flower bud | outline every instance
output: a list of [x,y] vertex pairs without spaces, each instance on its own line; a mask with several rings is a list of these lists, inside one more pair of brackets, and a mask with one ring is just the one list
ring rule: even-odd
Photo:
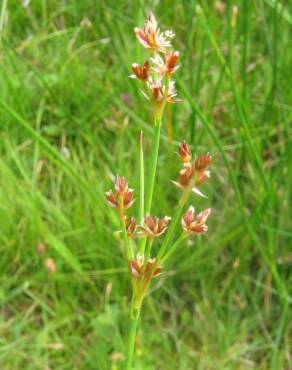
[[195,170],[200,171],[206,170],[210,165],[212,160],[212,156],[208,153],[207,154],[199,156],[196,160],[194,165],[195,169]]
[[181,171],[180,170],[180,175],[179,182],[181,186],[182,187],[184,188],[188,186],[193,176],[193,170],[191,165],[189,164],[185,164],[185,165]]
[[132,260],[129,262],[129,266],[132,276],[137,277],[139,277],[141,274],[144,262],[144,255],[140,254],[138,254],[136,258],[137,259]]
[[127,234],[129,238],[133,236],[136,230],[136,219],[133,217],[127,217],[126,215],[125,221],[125,225]]
[[144,81],[148,80],[149,76],[149,73],[150,65],[148,61],[146,61],[143,66],[139,65],[140,64],[134,63],[132,65],[132,70],[134,74],[129,77],[136,78],[137,78],[143,81]]
[[168,74],[173,74],[179,67],[180,66],[176,66],[177,61],[179,57],[179,52],[177,51],[170,51],[166,53],[165,62],[165,72]]
[[140,254],[138,254],[136,258],[137,259],[132,260],[129,262],[129,266],[132,276],[136,278],[147,275],[152,274],[150,275],[154,277],[160,274],[162,270],[162,266],[156,266],[156,259],[154,258],[148,258],[145,262],[144,260],[144,256]]
[[134,201],[133,198],[133,189],[129,188],[128,183],[125,178],[120,176],[116,176],[114,184],[115,186],[115,192],[112,191],[106,192],[106,198],[110,206],[114,208],[116,208],[126,210],[132,205]]
[[189,163],[191,160],[191,153],[190,148],[186,141],[184,140],[179,146],[178,150],[178,154],[181,162],[184,163]]

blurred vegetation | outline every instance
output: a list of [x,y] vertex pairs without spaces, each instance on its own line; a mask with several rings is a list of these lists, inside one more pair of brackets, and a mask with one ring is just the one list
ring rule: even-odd
[[[175,46],[181,53],[181,67],[178,73],[177,85],[182,102],[169,110],[163,133],[154,203],[156,215],[171,214],[179,194],[169,181],[176,178],[179,166],[176,159],[177,143],[186,138],[197,153],[210,151],[214,159],[212,177],[205,190],[209,199],[192,198],[192,203],[199,209],[209,206],[213,208],[208,235],[194,239],[181,248],[153,289],[143,308],[143,323],[138,336],[137,369],[260,370],[287,370],[292,368],[291,297],[291,182],[292,54],[291,37],[292,15],[291,1],[262,0],[248,1],[131,1],[2,0],[0,18],[0,216],[0,265],[0,368],[4,370],[117,369],[124,351],[130,289],[126,266],[120,254],[118,237],[112,232],[118,229],[117,218],[104,201],[104,192],[110,188],[115,173],[124,174],[138,194],[138,136],[141,129],[145,132],[146,166],[151,144],[152,118],[146,102],[129,76],[132,62],[142,62],[146,55],[135,39],[134,26],[142,26],[145,16],[151,8],[163,29],[170,28],[176,33]],[[232,8],[238,6],[237,22],[232,28]]]

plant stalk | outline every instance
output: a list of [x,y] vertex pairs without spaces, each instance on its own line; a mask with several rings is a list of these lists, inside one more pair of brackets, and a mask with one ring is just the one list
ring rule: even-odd
[[150,171],[148,185],[148,194],[146,202],[146,214],[150,212],[151,210],[152,201],[154,188],[155,178],[157,166],[159,149],[160,138],[161,120],[161,116],[155,118],[153,136],[153,146],[150,165]]
[[163,256],[167,249],[169,244],[172,240],[174,236],[175,230],[178,223],[182,214],[185,204],[186,203],[191,192],[191,186],[188,187],[190,188],[184,189],[182,196],[180,200],[174,216],[167,231],[167,233],[164,239],[157,256],[157,263],[160,263]]
[[[153,195],[155,180],[157,166],[159,149],[160,140],[161,122],[161,116],[155,116],[154,122],[153,141],[152,153],[151,154],[150,168],[149,181],[148,179],[147,189],[148,193],[147,193],[145,209],[145,214],[146,214],[150,213],[151,209]],[[140,248],[140,252],[144,255],[146,243],[146,238],[142,238],[144,239],[141,239]]]
[[128,340],[127,349],[127,355],[125,365],[125,370],[131,370],[133,361],[135,345],[135,341],[137,330],[138,323],[139,319],[140,310],[135,309],[134,306],[134,300],[132,300],[131,313],[129,328]]
[[143,131],[141,131],[140,136],[140,156],[139,160],[140,170],[140,200],[139,219],[140,223],[142,223],[144,215],[144,199],[145,195],[144,184],[144,162],[143,143],[143,139],[144,141],[143,135]]

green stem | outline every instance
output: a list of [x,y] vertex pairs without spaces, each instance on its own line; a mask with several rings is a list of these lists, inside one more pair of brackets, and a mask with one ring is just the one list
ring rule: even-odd
[[128,340],[127,351],[127,355],[125,365],[125,370],[131,370],[133,361],[135,345],[135,341],[137,329],[137,327],[139,319],[139,314],[141,312],[133,307],[133,302],[132,300],[131,313],[129,328]]
[[[156,172],[158,159],[159,147],[160,140],[161,122],[161,116],[156,116],[154,121],[153,142],[150,165],[150,172],[147,187],[148,192],[146,200],[146,205],[145,212],[146,214],[150,213],[151,209],[153,195],[155,179]],[[141,253],[144,254],[145,250],[146,242],[146,238],[142,238],[140,244],[140,248],[139,248]]]
[[124,219],[122,218],[120,218],[120,222],[122,230],[122,232],[126,248],[126,255],[128,260],[130,260],[134,258],[133,249],[130,243],[129,237],[128,237],[125,225]]
[[157,259],[157,263],[159,264],[166,250],[174,235],[176,227],[181,216],[186,202],[187,201],[191,191],[191,187],[186,189],[185,189],[182,196],[180,200],[174,216],[171,222],[167,232],[166,237],[165,237],[158,253]]
[[140,210],[139,217],[139,221],[142,223],[144,215],[144,192],[144,164],[143,145],[143,131],[141,131],[140,138],[140,181],[140,207],[139,212]]
[[162,256],[161,260],[161,264],[163,264],[175,251],[180,244],[186,239],[188,235],[184,232],[181,235],[171,247],[168,251],[164,256]]
[[155,239],[151,238],[146,245],[146,259],[150,257],[151,257],[151,253],[152,245],[154,240]]
[[159,117],[155,117],[153,136],[153,145],[151,158],[150,167],[150,171],[148,185],[148,195],[146,201],[146,214],[150,212],[151,210],[152,201],[154,188],[155,178],[157,166],[159,148],[160,138],[161,120],[161,116]]

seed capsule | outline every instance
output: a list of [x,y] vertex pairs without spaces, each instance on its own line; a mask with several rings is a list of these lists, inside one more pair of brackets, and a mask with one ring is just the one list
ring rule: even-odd
[[211,212],[210,208],[206,209],[200,213],[196,216],[195,215],[195,211],[194,207],[191,206],[187,211],[182,218],[181,223],[182,227],[184,231],[190,234],[201,234],[206,232],[208,228],[206,224],[205,223],[207,220]]
[[170,217],[166,216],[162,218],[154,217],[150,215],[146,215],[144,218],[142,225],[139,226],[139,235],[141,236],[145,236],[149,238],[157,237],[163,234],[166,230],[170,221]]
[[189,163],[191,160],[191,151],[189,146],[185,140],[179,145],[178,152],[178,154],[181,162],[184,163]]

